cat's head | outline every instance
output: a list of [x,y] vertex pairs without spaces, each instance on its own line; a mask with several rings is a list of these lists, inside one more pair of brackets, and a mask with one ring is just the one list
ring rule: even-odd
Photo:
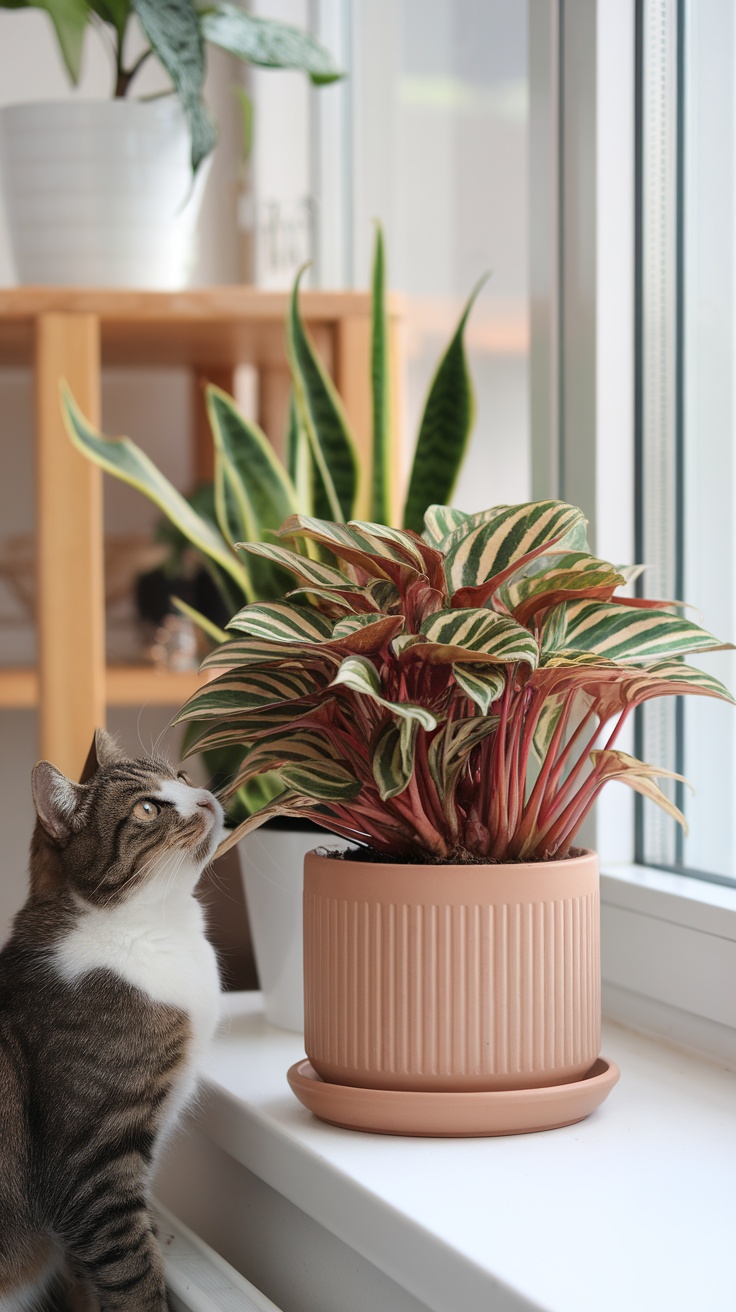
[[105,732],[98,730],[79,784],[72,781],[48,761],[41,761],[33,768],[32,787],[38,822],[32,850],[31,875],[35,892],[47,891],[54,886],[66,886],[92,903],[111,904],[147,889],[155,896],[157,888],[169,894],[179,888],[190,893],[224,835],[223,810],[216,798],[207,790],[192,786],[184,772],[178,772],[165,761],[157,758],[129,759]]

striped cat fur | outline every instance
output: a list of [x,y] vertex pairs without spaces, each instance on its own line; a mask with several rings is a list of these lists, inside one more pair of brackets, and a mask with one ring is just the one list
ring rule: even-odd
[[30,892],[0,958],[0,1312],[72,1309],[87,1312],[161,1312],[168,1307],[162,1258],[148,1208],[150,1182],[157,1155],[196,1086],[198,1066],[218,1021],[220,994],[216,957],[205,936],[203,913],[192,893],[225,830],[218,800],[160,759],[128,760],[107,735],[98,730],[80,785],[67,779],[47,761],[35,766],[32,782],[37,819],[31,847]]

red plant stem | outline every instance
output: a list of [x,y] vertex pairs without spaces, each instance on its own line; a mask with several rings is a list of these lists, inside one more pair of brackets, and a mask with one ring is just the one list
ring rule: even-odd
[[509,820],[509,835],[514,833],[518,824],[523,806],[525,777],[521,775],[521,747],[527,712],[530,701],[526,688],[518,699],[512,723],[512,747],[510,767]]
[[[559,757],[550,775],[547,791],[549,796],[554,791],[563,773],[569,758],[588,721],[596,714],[595,707],[591,706],[582,718]],[[598,725],[593,736],[593,742],[602,726]]]
[[580,751],[578,759],[568,775],[556,793],[548,786],[544,802],[539,812],[539,823],[548,824],[568,801],[571,792],[577,783],[578,777],[588,761],[596,740],[601,730],[601,724],[595,726],[589,736],[585,745]]
[[535,853],[540,855],[546,852],[555,851],[561,846],[569,846],[576,833],[592,806],[605,781],[599,781],[594,772],[572,799],[562,814],[546,831],[539,835],[533,849]]
[[512,672],[505,686],[501,711],[501,717],[497,732],[498,749],[495,762],[495,787],[488,827],[493,838],[490,855],[497,857],[506,850],[509,837],[509,826],[508,803],[509,788],[506,739],[510,708],[513,692],[513,683],[514,673]]
[[525,847],[533,830],[536,825],[548,778],[555,762],[557,753],[561,744],[572,707],[573,694],[568,696],[562,709],[542,767],[523,812],[521,821],[515,839]]

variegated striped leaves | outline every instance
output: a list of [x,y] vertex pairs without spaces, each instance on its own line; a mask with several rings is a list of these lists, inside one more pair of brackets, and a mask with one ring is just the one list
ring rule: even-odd
[[409,703],[399,703],[383,698],[379,674],[372,662],[363,656],[350,656],[343,660],[332,682],[332,687],[345,687],[390,711],[392,715],[400,719],[414,720],[422,729],[431,730],[437,727],[436,717],[425,707]]
[[647,610],[624,604],[583,600],[565,602],[554,608],[545,621],[542,632],[542,657],[558,654],[592,653],[616,661],[642,661],[728,647],[702,628],[681,616],[662,610]]
[[205,685],[192,695],[175,717],[174,724],[185,721],[239,717],[250,711],[259,711],[272,706],[298,702],[319,692],[327,685],[328,676],[319,669],[306,670],[303,663],[301,669],[246,667],[229,670]]
[[[323,654],[327,659],[331,651],[351,651],[374,652],[386,646],[404,628],[403,616],[385,616],[372,612],[367,614],[346,616],[335,623],[314,609],[287,603],[274,603],[269,605],[253,604],[242,609],[230,622],[228,627],[273,644],[274,655],[284,655],[283,649],[298,644],[300,651],[308,655]],[[232,649],[226,645],[222,654],[225,658],[234,656]],[[248,660],[248,644],[241,644],[245,660]]]
[[407,649],[407,657],[435,663],[513,664],[523,661],[533,669],[537,665],[539,654],[537,642],[529,632],[513,620],[481,608],[467,609],[447,609],[431,615],[422,625],[422,632],[428,641],[426,645]]
[[611,780],[618,780],[653,801],[681,825],[686,835],[688,831],[687,822],[683,814],[659,787],[655,781],[659,777],[674,779],[691,786],[684,776],[662,768],[646,764],[622,751],[610,749],[590,752],[594,770],[593,776],[598,787]]
[[384,802],[401,794],[407,787],[414,771],[417,724],[415,719],[403,718],[399,725],[390,720],[382,726],[372,747],[372,773],[381,798]]
[[585,549],[585,518],[579,509],[562,502],[548,501],[498,508],[481,516],[471,516],[444,541],[445,571],[450,592],[456,595],[460,589],[485,589],[485,595],[456,596],[454,604],[458,606],[478,605],[504,582],[512,568],[518,568],[535,554],[558,543],[570,550]]
[[355,797],[362,787],[345,760],[340,759],[330,745],[329,738],[314,728],[302,727],[297,730],[288,729],[275,736],[257,741],[246,754],[239,771],[226,790],[225,796],[230,796],[251,779],[267,771],[277,771],[285,784],[297,792],[323,800],[345,799]]

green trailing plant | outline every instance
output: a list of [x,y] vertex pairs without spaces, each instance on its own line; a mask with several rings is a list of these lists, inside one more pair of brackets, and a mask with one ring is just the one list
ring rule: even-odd
[[[79,80],[85,33],[91,24],[103,29],[111,45],[114,64],[114,98],[125,97],[139,71],[150,58],[157,58],[171,80],[173,90],[181,101],[190,123],[192,167],[194,171],[216,145],[216,129],[203,99],[207,44],[215,45],[251,65],[303,70],[316,85],[331,83],[342,76],[328,52],[309,34],[274,20],[252,17],[236,3],[197,3],[193,0],[0,0],[0,8],[15,9],[35,8],[46,12],[53,23],[64,65],[74,86]],[[147,45],[132,63],[126,63],[126,38],[132,17],[137,18]]]
[[[335,388],[305,328],[299,304],[300,275],[294,287],[287,318],[287,348],[294,386],[285,464],[279,460],[262,429],[242,415],[229,395],[213,385],[206,388],[206,402],[214,448],[215,482],[214,516],[202,513],[174,488],[141,448],[128,438],[106,438],[86,420],[66,386],[62,386],[62,410],[69,437],[79,451],[107,472],[137,488],[159,508],[182,537],[201,553],[217,582],[230,615],[244,603],[273,600],[283,595],[292,577],[275,560],[236,548],[239,541],[270,543],[285,519],[298,512],[348,520],[366,505],[371,515],[387,517],[387,508],[399,502],[393,454],[400,436],[391,427],[389,362],[383,236],[378,227],[374,250],[371,372],[374,447],[369,469],[360,469],[355,437]],[[464,347],[464,330],[479,284],[465,307],[451,342],[439,363],[427,395],[404,500],[402,523],[414,529],[434,495],[450,499],[466,448],[473,420],[473,396]],[[228,635],[190,607],[180,606],[214,642],[222,642]],[[263,788],[256,780],[241,797],[247,806],[261,805]]]
[[[733,701],[720,681],[683,663],[688,653],[722,648],[724,644],[680,613],[680,604],[631,598],[619,592],[634,573],[590,555],[582,511],[555,500],[466,514],[438,505],[428,509],[424,536],[368,522],[335,523],[293,514],[280,529],[280,544],[244,543],[248,553],[292,574],[293,584],[284,601],[243,606],[228,625],[232,637],[203,662],[216,677],[184,705],[176,720],[201,724],[191,750],[237,744],[243,761],[226,794],[266,771],[276,773],[285,791],[232,832],[228,846],[273,815],[308,816],[327,829],[403,860],[520,860],[564,857],[605,783],[618,779],[654,801],[683,825],[684,817],[658,786],[657,777],[681,777],[618,750],[616,741],[635,707],[654,697],[694,693]],[[297,552],[317,545],[336,565]]]

